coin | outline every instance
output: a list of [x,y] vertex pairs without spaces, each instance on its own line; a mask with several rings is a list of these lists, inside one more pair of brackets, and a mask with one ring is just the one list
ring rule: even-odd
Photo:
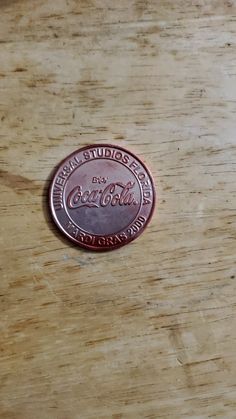
[[72,153],[61,162],[54,175],[50,189],[50,206],[55,223],[68,238],[82,247],[93,250],[111,250],[127,244],[138,237],[145,229],[153,213],[155,202],[155,192],[153,180],[149,171],[141,160],[131,152],[117,145],[98,144],[84,147]]

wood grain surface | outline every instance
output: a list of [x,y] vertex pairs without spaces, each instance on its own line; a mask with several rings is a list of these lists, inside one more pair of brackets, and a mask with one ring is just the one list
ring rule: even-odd
[[[236,418],[236,282],[235,273],[236,235],[235,221],[236,201],[236,0],[0,0],[0,115],[1,171],[0,388],[0,419],[77,419]],[[84,251],[71,244],[59,233],[49,217],[47,191],[53,170],[60,160],[81,146],[100,142],[117,144],[128,148],[142,158],[152,170],[155,179],[159,200],[153,219],[145,233],[130,245],[109,253],[96,253]]]

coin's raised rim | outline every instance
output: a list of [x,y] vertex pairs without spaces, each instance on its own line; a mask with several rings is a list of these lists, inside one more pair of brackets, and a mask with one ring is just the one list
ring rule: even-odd
[[[107,143],[95,143],[77,149],[68,155],[57,164],[55,169],[52,174],[49,188],[48,192],[49,198],[49,206],[52,217],[60,232],[65,236],[72,242],[81,248],[98,252],[104,252],[114,250],[122,247],[130,243],[134,240],[138,238],[144,231],[152,219],[156,204],[157,200],[155,186],[153,176],[151,172],[147,167],[145,163],[135,154],[131,151],[121,146],[115,144]],[[56,175],[59,169],[66,161],[71,159],[76,153],[85,151],[85,150],[98,147],[109,147],[118,149],[129,154],[143,166],[147,173],[151,181],[153,198],[152,199],[152,207],[149,215],[146,221],[144,226],[133,236],[121,243],[108,247],[100,247],[78,242],[76,239],[69,235],[67,231],[63,228],[56,217],[54,207],[53,209],[52,194],[53,188]]]

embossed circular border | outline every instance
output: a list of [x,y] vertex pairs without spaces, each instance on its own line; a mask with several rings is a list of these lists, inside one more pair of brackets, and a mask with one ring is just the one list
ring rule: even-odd
[[[132,152],[118,145],[100,143],[98,144],[93,144],[79,148],[70,154],[60,161],[55,170],[53,174],[49,189],[49,205],[53,220],[61,232],[73,242],[80,246],[80,247],[95,251],[107,251],[116,249],[122,247],[127,244],[131,242],[140,236],[146,228],[150,221],[153,215],[156,203],[156,194],[155,187],[152,175],[149,170],[139,157],[138,157]],[[53,190],[55,183],[55,181],[60,171],[63,170],[63,164],[65,164],[71,159],[75,157],[77,153],[80,153],[90,149],[99,148],[99,147],[112,148],[117,149],[128,154],[135,160],[139,163],[144,170],[150,182],[152,194],[152,199],[151,208],[148,215],[144,225],[132,236],[127,238],[126,240],[114,245],[106,246],[91,245],[82,242],[78,240],[69,233],[61,224],[56,214],[53,202]],[[132,226],[137,220],[139,213],[129,225]],[[97,235],[93,234],[93,236],[104,237],[109,237],[112,235]],[[107,158],[110,160],[115,161],[120,163],[119,160],[111,159]],[[64,200],[64,185],[63,186],[63,202]],[[137,179],[140,188],[140,181],[137,177]],[[137,175],[131,170],[135,177]],[[79,227],[80,231],[84,231],[83,229]],[[130,170],[125,164],[124,166]],[[143,207],[141,203],[140,208]],[[68,216],[67,212],[65,211],[66,215]],[[122,229],[121,231],[127,232],[125,231]],[[90,235],[90,233],[84,232]],[[70,176],[73,172],[68,175]]]

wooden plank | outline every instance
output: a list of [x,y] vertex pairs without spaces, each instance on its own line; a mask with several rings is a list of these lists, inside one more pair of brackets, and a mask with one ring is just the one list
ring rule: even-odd
[[[1,264],[0,413],[1,419],[74,419],[234,418],[236,405],[235,307],[236,301],[235,272],[236,151],[235,128],[236,84],[236,5],[234,1],[212,0],[206,1],[126,0],[60,0],[53,2],[46,0],[0,0],[0,51],[1,229]],[[52,172],[60,160],[80,146],[99,142],[119,144],[138,154],[152,170],[156,183],[159,201],[152,223],[141,237],[130,245],[110,253],[97,254],[80,250],[63,238],[51,221],[48,212],[47,191]]]

